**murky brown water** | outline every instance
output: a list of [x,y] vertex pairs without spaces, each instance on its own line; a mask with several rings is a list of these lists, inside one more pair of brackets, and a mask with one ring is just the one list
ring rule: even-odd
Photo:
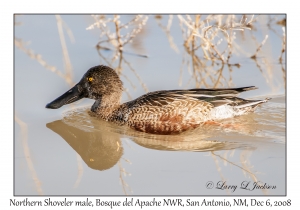
[[[15,195],[122,195],[126,194],[139,195],[284,195],[286,191],[286,117],[284,79],[282,79],[282,66],[271,59],[272,70],[269,74],[262,57],[260,66],[252,59],[237,56],[233,59],[241,64],[241,68],[224,67],[224,78],[219,80],[232,87],[254,85],[260,89],[242,94],[241,97],[262,99],[268,97],[273,99],[258,108],[257,112],[221,121],[225,124],[235,125],[225,127],[213,125],[206,125],[179,135],[151,135],[135,131],[93,118],[87,115],[93,100],[86,99],[58,110],[49,110],[44,108],[46,104],[64,92],[69,88],[66,82],[55,74],[46,70],[35,60],[30,60],[27,55],[16,48],[15,63],[15,178]],[[127,57],[148,90],[191,88],[201,84],[189,79],[191,75],[188,70],[181,72],[182,58],[187,55],[177,54],[170,48],[166,37],[153,19],[150,19],[144,41],[144,49],[150,58]],[[46,59],[62,69],[60,47],[57,33],[50,23],[56,24],[54,16],[23,16],[24,28],[16,28],[16,35],[26,40],[32,40],[32,47]],[[99,63],[99,56],[94,47],[99,37],[93,33],[79,31],[90,24],[89,19],[82,16],[62,16],[73,31],[76,41],[74,45],[69,44],[70,57],[74,68],[74,77],[73,82],[77,82],[88,68]],[[135,91],[125,77],[121,76],[125,86],[133,99],[145,93],[141,84],[129,67],[124,67],[122,73],[132,80],[136,87]],[[270,34],[270,43],[266,42],[266,52],[272,51],[270,46],[280,51],[281,45],[275,35]],[[180,31],[174,35],[175,42],[179,47],[181,42],[176,40],[182,35]],[[39,27],[43,29],[33,34],[30,29]],[[130,100],[124,92],[123,101]],[[184,85],[178,86],[179,77]],[[90,38],[80,39],[81,35]],[[49,28],[44,28],[47,22]]]

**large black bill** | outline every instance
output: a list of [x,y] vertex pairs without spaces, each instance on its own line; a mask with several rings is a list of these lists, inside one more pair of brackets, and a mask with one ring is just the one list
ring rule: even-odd
[[81,99],[82,97],[83,99],[84,95],[82,91],[79,91],[79,89],[82,90],[82,88],[80,88],[78,84],[76,85],[68,91],[53,101],[47,104],[46,107],[47,108],[53,109],[57,109],[66,104],[69,104]]

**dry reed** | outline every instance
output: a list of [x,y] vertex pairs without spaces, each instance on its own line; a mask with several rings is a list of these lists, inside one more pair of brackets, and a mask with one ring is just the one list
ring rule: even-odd
[[[263,73],[262,68],[267,69],[266,75],[263,76],[269,81],[273,80],[271,66],[272,61],[266,60],[263,61],[263,68],[257,61],[258,53],[264,54],[262,49],[269,35],[265,34],[265,38],[256,49],[255,53],[252,56],[236,36],[241,35],[244,39],[246,32],[251,34],[252,40],[246,40],[251,42],[258,43],[257,36],[253,31],[256,31],[262,16],[246,15],[177,15],[182,34],[184,51],[180,73],[179,84],[181,87],[183,73],[185,69],[189,72],[191,76],[186,86],[194,79],[196,87],[214,87],[225,86],[230,87],[234,85],[232,79],[233,68],[241,68],[241,63],[230,63],[232,56],[241,52],[255,61],[259,70]],[[269,21],[265,24],[269,29],[269,33],[274,33],[282,38],[282,52],[280,58],[283,57],[285,50],[285,34],[281,35],[271,26],[279,24],[285,27],[285,19],[277,22],[277,16],[268,15]],[[177,52],[177,47],[172,41],[173,39],[170,32],[173,16],[169,15],[168,23],[166,27],[161,24],[161,20],[165,17],[157,14],[156,19],[158,24],[167,35],[171,48]],[[228,69],[228,78],[224,76],[224,69]],[[283,62],[282,63],[283,74],[285,72]],[[285,73],[282,78],[285,80]],[[276,85],[268,83],[272,86]]]
[[[122,74],[123,67],[124,63],[133,73],[146,93],[148,89],[145,83],[144,84],[137,72],[127,60],[125,57],[125,54],[129,54],[138,56],[143,57],[148,57],[146,55],[138,54],[131,52],[125,50],[126,46],[133,41],[142,30],[148,20],[148,16],[140,15],[135,15],[132,19],[125,23],[122,23],[119,15],[113,15],[112,17],[108,17],[104,15],[91,15],[94,19],[94,23],[85,29],[89,30],[97,28],[100,29],[100,34],[99,36],[102,40],[97,43],[96,48],[99,55],[103,60],[107,64],[115,69],[119,75],[123,76],[127,80],[128,80],[133,89],[137,89],[126,75]],[[109,58],[105,57],[102,53],[102,51],[113,51],[113,57]],[[129,91],[126,89],[125,91],[130,99],[131,97]],[[126,35],[120,35],[124,33]]]

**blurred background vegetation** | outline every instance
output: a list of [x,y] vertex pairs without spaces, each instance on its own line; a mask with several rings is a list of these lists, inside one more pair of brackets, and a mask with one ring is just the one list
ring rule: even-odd
[[[125,82],[126,92],[128,99],[132,98],[132,90],[141,89],[145,92],[149,91],[148,85],[144,78],[140,76],[140,71],[137,67],[137,59],[146,59],[155,61],[158,68],[152,70],[155,76],[166,70],[173,78],[176,72],[179,87],[184,88],[203,87],[207,88],[228,87],[236,86],[235,82],[244,78],[233,79],[235,73],[250,63],[255,64],[250,71],[258,70],[265,82],[274,94],[285,91],[286,71],[285,65],[286,61],[285,57],[286,39],[285,31],[286,21],[285,15],[219,15],[93,15],[89,16],[77,15],[77,19],[71,20],[69,15],[55,15],[51,17],[56,24],[63,57],[63,70],[59,68],[57,64],[49,62],[49,58],[34,49],[28,41],[33,43],[36,39],[26,40],[18,30],[20,26],[26,27],[27,21],[27,15],[15,15],[15,47],[23,52],[44,67],[64,79],[69,86],[74,85],[74,66],[71,61],[70,50],[72,43],[80,43],[83,39],[89,39],[82,34],[74,36],[73,30],[77,32],[78,28],[74,29],[74,24],[80,18],[85,20],[86,27],[79,30],[91,31],[97,37],[98,41],[94,43],[95,51],[99,57],[98,64],[108,65],[115,69]],[[154,60],[155,54],[151,53],[148,46],[160,52],[166,50],[166,42],[175,54],[171,59],[162,58]],[[164,63],[175,62],[178,67],[169,69],[165,67],[159,68]],[[155,39],[163,36],[164,46]],[[55,39],[46,41],[51,43],[50,48]],[[86,66],[81,76],[90,66]],[[34,15],[30,18],[40,18]],[[67,22],[72,22],[71,28]],[[88,53],[81,50],[81,54]],[[45,21],[44,25],[51,24]],[[77,55],[77,59],[82,59]]]

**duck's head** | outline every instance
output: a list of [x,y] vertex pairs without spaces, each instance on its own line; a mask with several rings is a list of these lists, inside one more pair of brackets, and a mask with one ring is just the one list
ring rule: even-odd
[[75,86],[65,93],[53,101],[47,104],[45,108],[57,109],[64,105],[72,103],[79,100],[83,98],[88,98],[96,100],[102,100],[105,98],[109,98],[110,100],[119,101],[120,99],[123,88],[122,83],[118,75],[114,70],[107,66],[100,65],[91,68],[84,74],[82,78]]

